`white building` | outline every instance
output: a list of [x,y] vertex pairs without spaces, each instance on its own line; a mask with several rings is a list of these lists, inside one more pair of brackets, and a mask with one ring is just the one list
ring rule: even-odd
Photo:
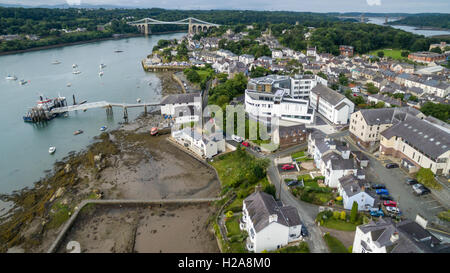
[[272,75],[259,78],[251,79],[245,92],[245,108],[246,112],[255,117],[258,116],[267,118],[272,117],[277,117],[281,119],[309,124],[314,122],[314,111],[309,106],[309,101],[306,99],[299,99],[291,97],[291,81],[288,76]]
[[357,168],[356,164],[353,159],[345,159],[340,155],[334,152],[322,156],[322,161],[323,163],[321,167],[321,174],[325,177],[325,181],[324,181],[326,185],[332,188],[338,188],[339,184],[339,179],[345,176],[350,175],[357,175],[358,168]]
[[275,250],[286,245],[291,242],[296,241],[301,239],[301,223],[297,208],[290,206],[285,206],[279,201],[275,201],[272,195],[259,191],[255,192],[243,200],[243,212],[240,225],[241,230],[246,230],[249,234],[246,245],[249,251],[253,251],[259,253],[265,250],[270,251]]
[[351,210],[354,202],[358,203],[358,210],[366,210],[372,208],[374,205],[375,199],[376,198],[366,191],[366,186],[367,182],[364,180],[357,179],[356,175],[350,174],[339,179],[338,187],[338,191],[339,195],[343,197],[343,203],[344,209]]
[[167,116],[175,121],[175,123],[181,124],[190,122],[192,121],[197,122],[201,114],[201,109],[202,105],[201,98],[200,94],[191,93],[187,94],[178,94],[168,95],[164,97],[161,101],[161,115]]
[[324,79],[319,76],[311,74],[295,74],[291,79],[291,91],[290,96],[294,98],[307,99],[309,99],[310,93],[313,87],[314,87],[318,84],[327,85],[327,80]]
[[321,114],[333,124],[346,124],[350,121],[350,116],[354,110],[354,103],[347,98],[343,95],[329,88],[325,85],[321,84],[317,84],[311,91],[310,95],[310,99],[311,107]]
[[447,253],[450,251],[450,247],[449,243],[444,243],[419,224],[410,220],[406,220],[396,223],[389,219],[385,218],[381,218],[376,222],[372,221],[365,225],[361,225],[356,228],[355,236],[352,251],[354,253]]
[[317,53],[316,47],[311,47],[307,48],[307,54],[305,55],[310,56],[312,56],[314,57],[318,54]]
[[205,135],[198,132],[192,128],[185,128],[178,131],[172,131],[171,135],[174,140],[188,148],[199,156],[203,158],[210,158],[222,152],[225,152],[225,140],[223,137],[223,135],[218,133],[210,135]]
[[273,50],[272,53],[272,59],[276,59],[283,58],[283,51],[279,50]]
[[254,62],[255,59],[253,55],[248,54],[244,54],[239,56],[239,61],[247,65],[249,65]]

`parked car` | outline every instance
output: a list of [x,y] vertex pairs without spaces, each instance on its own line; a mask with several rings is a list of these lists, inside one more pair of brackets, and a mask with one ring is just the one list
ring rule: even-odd
[[422,195],[427,194],[431,192],[428,188],[423,185],[419,183],[412,185],[412,189],[413,188],[415,194],[418,195]]
[[282,166],[282,169],[285,170],[290,170],[296,167],[292,164],[286,164]]
[[370,215],[376,217],[384,216],[384,212],[380,209],[379,209],[374,208],[370,210]]
[[370,187],[373,189],[386,189],[386,186],[382,184],[375,184]]
[[308,236],[308,232],[305,226],[303,224],[301,227],[301,234],[303,237],[307,237]]
[[295,186],[299,185],[299,181],[297,180],[293,180],[291,181],[290,181],[286,183],[288,187],[289,186]]
[[255,146],[254,149],[256,152],[261,152],[261,148],[259,146]]
[[231,137],[233,140],[239,143],[241,143],[243,140],[243,138],[239,136],[233,134]]
[[418,181],[414,179],[410,178],[408,178],[407,180],[406,178],[406,183],[409,185],[413,185],[418,184]]
[[383,204],[385,207],[396,207],[397,205],[398,204],[394,201],[384,201]]
[[247,142],[245,141],[241,143],[243,146],[248,147],[251,145]]
[[398,164],[394,163],[387,163],[385,167],[389,169],[393,168],[397,168],[400,166]]
[[376,194],[382,195],[380,194],[389,195],[389,193],[387,189],[376,189]]
[[398,214],[400,214],[400,210],[396,207],[394,207],[388,206],[390,207],[386,207],[386,210],[391,213]]
[[382,200],[392,201],[394,200],[390,195],[382,194],[380,196],[381,201]]

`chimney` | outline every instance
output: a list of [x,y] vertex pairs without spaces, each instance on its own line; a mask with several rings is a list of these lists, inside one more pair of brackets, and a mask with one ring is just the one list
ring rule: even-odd
[[361,186],[361,191],[364,192],[365,192],[365,186],[363,186],[365,185]]
[[262,188],[260,184],[259,184],[255,186],[255,192],[261,192]]
[[395,232],[391,235],[390,240],[393,244],[394,243],[398,241],[399,237],[399,236],[398,232]]
[[273,215],[269,215],[269,223],[276,222],[278,217],[277,214],[271,214]]
[[354,188],[352,184],[350,188],[351,192],[354,192]]

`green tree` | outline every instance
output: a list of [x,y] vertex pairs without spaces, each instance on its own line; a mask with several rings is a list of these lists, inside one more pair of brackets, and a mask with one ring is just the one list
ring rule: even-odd
[[349,80],[348,82],[348,78],[343,74],[340,74],[339,77],[339,83],[344,86],[348,86]]
[[383,58],[384,56],[384,52],[383,51],[379,51],[378,50],[377,55],[379,58]]
[[407,58],[410,53],[409,51],[401,51],[401,56]]
[[334,211],[333,214],[333,218],[337,220],[340,218],[340,212],[338,211]]
[[417,181],[426,186],[432,188],[437,189],[441,189],[442,187],[435,179],[434,175],[430,168],[420,168],[416,175]]
[[442,53],[441,49],[439,47],[435,47],[431,49],[430,52],[432,52],[440,54]]
[[193,83],[199,83],[201,79],[200,76],[197,71],[193,70],[189,70],[187,74],[186,75],[187,80],[188,80]]
[[350,220],[352,223],[356,223],[356,222],[358,215],[358,203],[355,201],[354,200],[351,211]]
[[269,194],[273,196],[275,199],[276,197],[276,189],[274,185],[272,184],[267,184],[263,189],[264,192]]

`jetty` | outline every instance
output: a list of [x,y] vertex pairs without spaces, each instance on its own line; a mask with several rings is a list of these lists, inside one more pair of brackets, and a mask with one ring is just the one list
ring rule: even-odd
[[144,112],[147,113],[147,107],[161,106],[161,102],[141,103],[132,104],[126,103],[115,103],[104,101],[100,101],[98,102],[86,103],[67,106],[55,108],[50,111],[51,114],[57,114],[74,111],[83,111],[89,109],[101,108],[105,108],[108,115],[113,113],[112,112],[113,107],[118,107],[123,109],[124,119],[127,120],[128,118],[128,114],[127,109],[129,108],[144,107]]

